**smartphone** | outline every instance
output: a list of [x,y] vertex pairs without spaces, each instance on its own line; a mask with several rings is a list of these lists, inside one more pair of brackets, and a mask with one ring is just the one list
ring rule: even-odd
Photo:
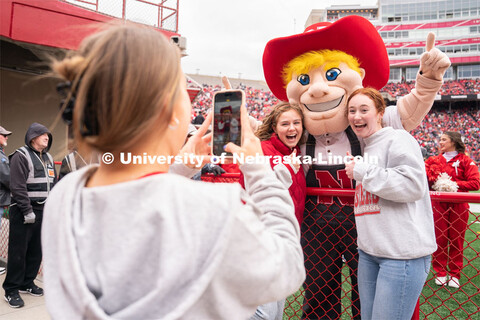
[[244,92],[240,90],[232,90],[228,91],[217,92],[214,96],[213,134],[212,141],[212,155],[221,156],[223,152],[228,156],[232,156],[232,154],[224,150],[224,146],[229,142],[232,142],[240,146],[241,144],[241,124],[240,109],[244,100]]

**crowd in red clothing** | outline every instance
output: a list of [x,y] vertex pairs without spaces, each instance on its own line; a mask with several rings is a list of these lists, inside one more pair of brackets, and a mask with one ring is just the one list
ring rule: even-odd
[[387,85],[383,87],[380,91],[389,93],[392,97],[398,97],[406,95],[410,92],[409,88],[407,83],[387,83]]
[[[478,119],[480,119],[480,111],[473,108],[464,108],[462,109],[455,109],[451,112],[436,109],[431,111],[425,118],[421,125],[411,133],[427,151],[427,155],[433,155],[437,154],[438,139],[443,131],[459,131],[465,139],[465,143],[467,147],[466,151],[473,160],[480,161],[480,128],[478,124]],[[246,93],[246,103],[249,114],[259,120],[263,120],[265,116],[278,101],[270,91],[250,87],[240,86]],[[480,84],[480,79],[466,79],[457,81],[446,81],[441,90],[442,94],[475,94],[479,92]],[[192,119],[198,114],[211,106],[214,92],[220,90],[221,86],[203,85],[202,90],[193,103]],[[414,87],[414,82],[408,82],[397,84],[389,83],[381,91],[387,91],[393,95],[404,95],[409,93]]]
[[[476,94],[480,93],[480,79],[461,79],[459,80],[449,80],[445,81],[440,90],[440,95],[459,95]],[[387,84],[381,91],[389,93],[393,97],[398,97],[406,95],[413,89],[415,85],[415,81],[410,81],[406,82],[394,83],[392,82]]]
[[[247,109],[250,115],[259,120],[263,120],[264,116],[269,113],[270,108],[275,105],[278,101],[270,91],[255,88],[242,85],[239,88],[245,91],[246,95],[246,103]],[[206,85],[204,84],[201,91],[195,100],[192,105],[193,106],[192,119],[198,114],[211,106],[214,93],[222,88],[219,86]]]
[[454,109],[450,112],[445,110],[433,110],[426,116],[421,125],[410,133],[415,137],[422,147],[426,148],[428,156],[435,155],[439,153],[437,149],[438,145],[438,140],[443,132],[448,131],[456,131],[460,133],[464,139],[466,147],[466,152],[475,162],[480,162],[480,128],[478,122],[480,115],[480,110],[473,108],[463,108],[459,109]]

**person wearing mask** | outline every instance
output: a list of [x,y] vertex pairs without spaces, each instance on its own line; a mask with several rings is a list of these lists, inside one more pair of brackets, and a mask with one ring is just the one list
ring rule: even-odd
[[[4,148],[7,146],[8,136],[13,133],[9,131],[0,125],[0,228],[1,226],[1,218],[3,217],[4,213],[8,212],[8,207],[10,204],[11,199],[10,190],[10,171],[9,160],[4,151]],[[5,267],[0,267],[0,275],[5,273],[6,271]]]
[[430,269],[431,255],[436,249],[432,209],[423,159],[419,144],[408,132],[387,127],[382,127],[382,118],[386,107],[382,96],[377,90],[370,88],[362,88],[354,91],[347,100],[347,113],[349,124],[357,136],[362,138],[365,144],[364,153],[364,161],[349,161],[345,164],[347,176],[356,180],[354,211],[358,235],[357,241],[359,254],[358,281],[362,320],[381,319],[411,319],[418,300]]
[[[90,165],[67,175],[48,199],[42,237],[44,253],[44,280],[47,308],[53,319],[246,319],[263,303],[283,299],[297,290],[305,279],[299,227],[293,212],[293,204],[286,187],[278,180],[268,163],[244,163],[241,168],[246,179],[246,191],[237,184],[213,184],[189,179],[199,168],[187,176],[171,173],[175,166],[165,161],[153,161],[140,164],[125,164],[119,160],[122,152],[165,159],[203,157],[201,164],[209,161],[211,135],[204,136],[212,120],[210,115],[191,138],[185,143],[192,108],[186,88],[186,80],[180,65],[180,51],[163,34],[151,27],[124,24],[106,26],[95,34],[85,38],[77,52],[53,65],[54,73],[71,84],[70,94],[74,99],[74,135],[79,149],[88,148],[104,154],[104,161],[97,165]],[[227,143],[226,150],[240,156],[248,157],[262,153],[260,142],[249,128],[246,109],[244,101],[241,108],[243,142],[241,146]],[[175,164],[185,169],[193,163]],[[111,154],[110,160],[105,158],[107,151]]]
[[[454,288],[460,288],[461,270],[463,266],[463,253],[465,234],[468,225],[469,203],[453,203],[432,201],[435,224],[435,231],[438,248],[432,258],[432,265],[436,275],[435,283],[439,286],[447,285]],[[447,192],[465,192],[478,190],[480,186],[479,170],[475,162],[465,154],[465,145],[459,132],[447,131],[441,135],[439,145],[441,154],[427,159],[425,163],[429,183],[432,190]]]
[[12,308],[24,307],[24,302],[19,293],[27,293],[34,296],[43,296],[43,290],[34,283],[42,261],[41,233],[44,205],[47,198],[56,181],[56,176],[53,158],[48,152],[52,144],[52,135],[46,127],[38,123],[33,123],[28,129],[25,136],[25,146],[18,149],[10,156],[10,186],[12,197],[9,215],[10,224],[8,254],[7,271],[3,286],[5,293],[5,299]]

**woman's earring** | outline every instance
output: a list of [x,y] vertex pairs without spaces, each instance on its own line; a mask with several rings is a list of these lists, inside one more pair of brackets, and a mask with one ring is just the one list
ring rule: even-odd
[[175,117],[174,119],[175,125],[173,125],[169,124],[168,127],[169,129],[173,130],[177,128],[179,124],[179,120]]

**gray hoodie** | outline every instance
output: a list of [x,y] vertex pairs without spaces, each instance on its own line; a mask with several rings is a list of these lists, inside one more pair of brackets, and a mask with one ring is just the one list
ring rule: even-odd
[[395,259],[414,259],[429,255],[435,251],[437,247],[434,231],[433,215],[424,163],[420,148],[416,140],[406,131],[385,127],[364,140],[366,144],[364,152],[364,156],[368,155],[368,159],[373,160],[376,156],[379,164],[365,163],[356,163],[354,169],[354,177],[357,182],[355,197],[355,218],[358,235],[357,241],[359,249],[373,256]]
[[44,259],[44,280],[47,308],[54,319],[246,319],[255,312],[257,306],[267,302],[279,300],[294,292],[302,285],[305,275],[302,250],[299,242],[300,232],[294,214],[293,204],[287,189],[276,178],[269,166],[256,164],[242,166],[247,183],[248,194],[237,184],[214,184],[195,181],[173,174],[160,174],[132,181],[102,187],[84,188],[85,180],[96,170],[95,166],[86,167],[65,177],[52,192],[46,204],[42,236]]

